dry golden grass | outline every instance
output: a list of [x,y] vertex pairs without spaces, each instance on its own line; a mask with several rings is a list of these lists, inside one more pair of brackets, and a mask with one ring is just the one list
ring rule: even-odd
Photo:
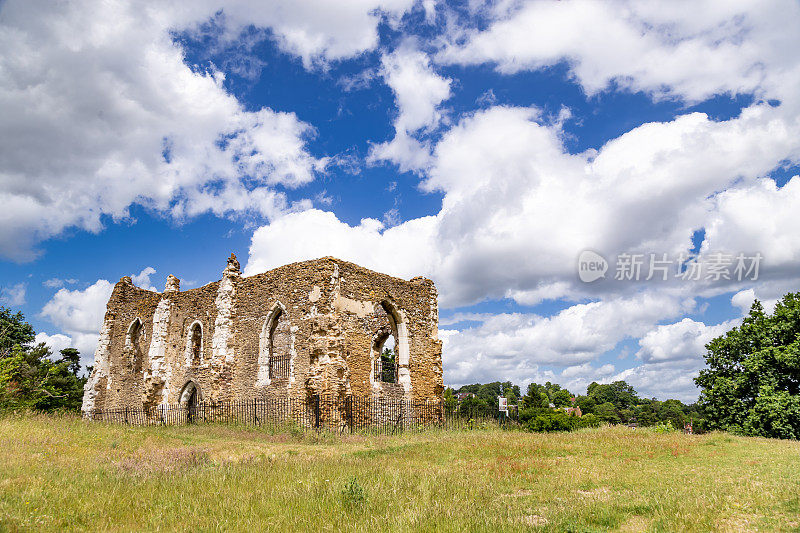
[[[687,531],[800,530],[800,442],[736,437],[718,433],[699,436],[610,428],[550,435],[488,430],[410,434],[395,436],[345,436],[289,433],[271,434],[259,429],[212,426],[165,428],[135,428],[87,423],[74,417],[37,416],[0,419],[0,530],[128,530],[425,531]],[[353,504],[353,477],[366,496]]]

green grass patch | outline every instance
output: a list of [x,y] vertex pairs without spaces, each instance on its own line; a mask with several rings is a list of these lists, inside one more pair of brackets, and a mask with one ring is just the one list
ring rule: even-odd
[[179,427],[128,427],[84,422],[75,416],[37,416],[0,419],[0,531],[114,530],[291,531],[727,531],[767,530],[792,531],[799,530],[800,442],[741,437],[717,433],[691,436],[675,432],[661,433],[608,427],[567,433],[537,434],[486,429],[467,431],[435,431],[392,436],[262,431],[257,428],[202,425]]

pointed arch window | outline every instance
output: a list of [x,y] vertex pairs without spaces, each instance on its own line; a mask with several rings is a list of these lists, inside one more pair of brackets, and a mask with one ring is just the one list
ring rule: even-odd
[[125,341],[125,348],[129,353],[134,371],[140,371],[142,367],[143,353],[144,348],[143,345],[144,329],[142,321],[137,317],[131,323],[127,331]]
[[288,379],[290,372],[290,354],[288,349],[286,336],[288,335],[287,323],[285,319],[285,315],[282,309],[278,308],[272,317],[271,323],[269,326],[268,341],[269,379],[273,380]]
[[194,321],[189,327],[187,332],[186,355],[187,364],[194,366],[201,364],[203,359],[203,329],[202,324],[198,321]]
[[268,385],[276,380],[292,380],[293,366],[293,337],[289,320],[285,308],[280,302],[276,302],[264,322],[261,330],[259,347],[257,384],[263,386]]

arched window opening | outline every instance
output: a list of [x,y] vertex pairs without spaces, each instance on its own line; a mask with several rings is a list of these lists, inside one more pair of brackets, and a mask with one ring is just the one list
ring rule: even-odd
[[141,320],[137,317],[130,325],[126,336],[126,349],[129,351],[133,368],[137,372],[141,371],[143,356],[143,325]]
[[386,383],[398,383],[398,372],[399,364],[397,334],[398,336],[397,322],[395,315],[388,303],[383,302],[376,312],[382,325],[375,337],[373,345],[373,378],[375,382]]
[[268,343],[269,379],[273,380],[288,379],[290,374],[290,334],[289,325],[281,308],[275,311],[269,326]]
[[202,327],[199,322],[195,322],[189,329],[189,358],[192,365],[198,365],[201,363],[202,345]]

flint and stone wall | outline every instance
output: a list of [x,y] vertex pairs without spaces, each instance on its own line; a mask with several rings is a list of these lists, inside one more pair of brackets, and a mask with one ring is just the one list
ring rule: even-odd
[[[209,401],[280,397],[307,398],[318,394],[343,399],[349,396],[414,400],[440,400],[443,390],[441,343],[437,338],[438,324],[437,292],[432,281],[419,277],[408,281],[381,274],[331,257],[291,264],[255,276],[241,277],[237,260],[232,254],[221,280],[193,290],[179,291],[179,280],[171,275],[162,294],[135,287],[128,276],[116,283],[109,301],[95,357],[95,367],[86,386],[83,403],[83,412],[126,407],[145,408],[196,400]],[[375,361],[386,338],[394,336],[397,363],[396,383],[383,383],[375,373]],[[284,365],[283,373],[270,372],[270,357]]]

